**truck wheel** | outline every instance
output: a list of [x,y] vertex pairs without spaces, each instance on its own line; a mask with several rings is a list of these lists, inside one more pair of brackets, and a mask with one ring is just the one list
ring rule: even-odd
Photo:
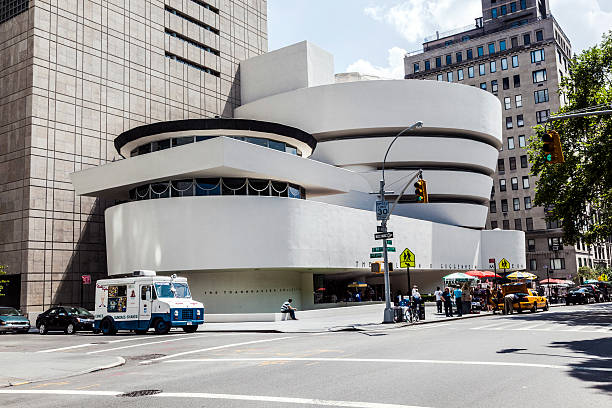
[[159,319],[155,322],[154,327],[154,329],[156,334],[167,334],[170,330],[170,324],[163,320],[164,319]]
[[112,320],[108,318],[104,318],[106,319],[103,319],[100,325],[100,328],[104,336],[105,335],[112,335],[116,334],[117,331],[114,324]]
[[192,333],[196,332],[199,326],[197,325],[194,325],[190,326],[184,326],[183,329],[186,333]]

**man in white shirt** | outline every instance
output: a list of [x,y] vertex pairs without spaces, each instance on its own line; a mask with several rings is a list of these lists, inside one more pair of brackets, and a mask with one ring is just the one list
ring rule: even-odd
[[442,314],[442,302],[443,304],[442,297],[442,293],[443,293],[440,289],[440,287],[437,287],[437,289],[434,293],[437,307],[437,312],[438,314]]
[[288,299],[288,301],[284,302],[282,306],[281,307],[281,313],[289,313],[292,319],[294,320],[298,320],[295,316],[295,312],[297,309],[291,306],[292,299]]

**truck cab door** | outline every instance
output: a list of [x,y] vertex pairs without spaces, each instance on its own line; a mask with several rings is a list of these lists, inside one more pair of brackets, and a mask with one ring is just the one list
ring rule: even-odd
[[149,328],[150,321],[152,313],[151,311],[152,307],[152,303],[153,291],[152,285],[147,285],[145,284],[140,286],[140,291],[139,314],[138,323],[139,329],[145,329]]

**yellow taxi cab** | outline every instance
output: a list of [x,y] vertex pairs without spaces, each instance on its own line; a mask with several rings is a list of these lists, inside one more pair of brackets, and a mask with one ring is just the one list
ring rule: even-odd
[[[502,285],[502,292],[503,296],[510,294],[514,294],[513,309],[520,313],[524,310],[529,310],[532,312],[536,312],[539,308],[545,311],[549,311],[549,304],[547,299],[545,296],[541,296],[534,290],[528,288],[526,283],[513,283],[511,284],[506,284]],[[501,304],[499,304],[500,310],[503,310],[503,299],[501,299]]]

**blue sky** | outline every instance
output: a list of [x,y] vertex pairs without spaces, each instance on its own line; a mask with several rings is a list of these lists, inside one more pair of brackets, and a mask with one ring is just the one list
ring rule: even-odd
[[[419,49],[425,36],[434,34],[436,30],[443,31],[472,24],[475,18],[480,16],[480,0],[268,0],[268,25],[269,51],[304,40],[309,40],[335,55],[335,72],[356,71],[391,78],[401,78],[403,74],[402,57],[405,52]],[[550,0],[552,12],[571,41],[575,52],[598,43],[606,30],[612,29],[612,0]]]

